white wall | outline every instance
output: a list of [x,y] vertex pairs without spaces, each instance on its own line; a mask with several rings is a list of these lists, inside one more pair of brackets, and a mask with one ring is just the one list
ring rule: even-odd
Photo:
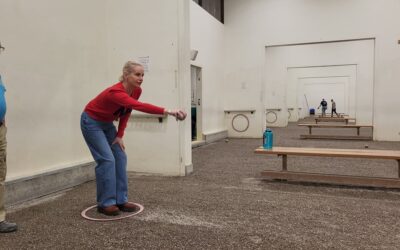
[[[397,105],[397,91],[400,78],[400,46],[396,43],[400,38],[400,31],[398,27],[400,20],[400,2],[396,0],[377,1],[373,0],[328,0],[324,1],[312,0],[251,0],[247,1],[235,0],[226,0],[225,6],[226,76],[225,86],[236,86],[235,90],[226,94],[227,105],[233,104],[235,100],[242,99],[240,106],[251,106],[258,107],[256,113],[263,113],[263,103],[269,102],[260,97],[260,92],[268,93],[268,89],[264,89],[263,85],[266,81],[264,73],[266,63],[269,59],[265,57],[265,47],[273,45],[293,44],[368,38],[375,38],[374,96],[372,101],[374,111],[373,123],[374,127],[374,138],[378,140],[399,140],[400,117],[395,116]],[[260,125],[255,133],[261,135],[263,120],[261,116],[255,121]],[[240,91],[240,85],[244,80],[249,88]],[[275,93],[279,100],[279,93]]]
[[[370,101],[373,99],[374,43],[373,39],[362,40],[287,46],[267,47],[266,52],[265,83],[266,87],[265,98],[265,106],[277,105],[285,111],[291,107],[297,108],[297,99],[299,94],[303,91],[300,87],[307,83],[292,78],[291,71],[294,69],[298,70],[303,69],[303,74],[298,78],[313,77],[314,84],[319,81],[322,85],[319,92],[316,84],[314,89],[318,101],[310,99],[310,103],[315,109],[323,97],[330,103],[331,93],[335,89],[329,88],[328,84],[338,83],[333,77],[351,77],[355,79],[352,84],[347,86],[346,91],[342,94],[349,96],[348,100],[351,107],[351,113],[346,113],[357,119],[357,123],[371,125],[373,117],[373,103]],[[343,68],[348,67],[353,64],[356,70],[355,75],[348,74]],[[288,123],[287,116],[281,116],[277,124],[284,126]],[[338,98],[338,105],[342,105],[344,100]],[[277,95],[273,96],[274,91]],[[270,103],[272,98],[273,104]]]
[[[145,73],[144,82],[142,86],[143,91],[140,100],[169,108],[183,108],[190,113],[189,42],[189,20],[188,16],[189,6],[188,1],[177,0],[171,1],[157,0],[145,1],[119,0],[117,5],[114,1],[107,1],[108,61],[108,67],[111,73],[108,79],[109,83],[115,82],[120,74],[123,61],[149,55],[149,71]],[[191,138],[186,126],[190,127],[190,119],[186,120],[183,126],[174,119],[169,118],[164,123],[158,123],[157,119],[137,119],[133,117],[129,123],[124,137],[128,156],[128,169],[137,172],[154,173],[168,175],[185,175],[185,165],[191,165]],[[187,51],[182,55],[180,47],[187,47]],[[187,27],[180,26],[187,23]]]
[[213,133],[225,130],[224,115],[223,97],[222,93],[230,89],[223,89],[224,75],[224,66],[225,62],[224,51],[224,25],[193,1],[190,1],[190,34],[191,38],[190,45],[192,50],[198,50],[197,60],[190,62],[194,65],[202,68],[202,115],[202,122],[203,134]]
[[6,96],[8,108],[6,118],[8,130],[7,138],[8,142],[8,179],[26,176],[91,160],[90,156],[82,138],[79,126],[80,114],[89,97],[101,89],[107,78],[107,68],[105,64],[107,57],[105,25],[105,1],[90,0],[86,1],[60,1],[44,0],[28,1],[0,0],[0,39],[6,50],[0,54],[0,71],[7,89]]
[[[288,99],[288,106],[292,107],[297,106],[302,108],[297,114],[293,113],[290,121],[296,122],[299,119],[309,116],[309,109],[318,107],[322,97],[325,97],[329,102],[332,97],[336,101],[338,113],[345,113],[352,117],[356,117],[356,110],[355,106],[356,98],[356,87],[357,65],[344,65],[342,66],[314,67],[304,67],[290,68],[288,69],[288,94],[294,95],[298,95],[296,101],[293,97]],[[332,84],[341,84],[345,85],[343,90],[338,93],[333,93],[330,91],[326,91],[325,88],[320,91],[313,88],[308,91],[303,88],[309,84],[314,85],[316,83],[320,83],[322,89],[325,83]],[[338,100],[341,98],[345,100],[342,101]],[[293,89],[291,94],[289,89]],[[372,110],[369,111],[372,115]]]
[[[151,61],[150,70],[146,75],[141,100],[172,108],[181,107],[189,111],[190,105],[188,97],[191,91],[185,85],[190,83],[189,74],[189,45],[188,22],[189,1],[159,1],[93,0],[81,1],[77,0],[63,1],[41,0],[0,0],[0,40],[7,49],[0,54],[0,72],[7,89],[6,95],[8,107],[6,119],[8,128],[8,180],[75,165],[93,160],[82,137],[79,124],[80,115],[85,105],[103,89],[117,81],[125,61],[140,56],[150,56]],[[129,162],[128,170],[173,175],[185,175],[185,165],[191,165],[190,130],[190,122],[178,123],[173,119],[169,119],[160,126],[156,122],[152,122],[148,129],[140,122],[131,122],[126,132],[125,140]]]
[[[355,100],[355,95],[351,95],[353,98],[349,98],[349,76],[337,77],[308,77],[299,79],[299,85],[303,85],[303,89],[301,92],[305,97],[303,99],[307,98],[308,102],[312,105],[310,108],[314,108],[318,113],[321,113],[320,107],[320,103],[322,100],[322,98],[326,100],[328,108],[327,113],[331,113],[331,99],[335,100],[337,112],[341,112],[353,118],[355,117],[355,111],[354,109],[349,112],[349,107],[348,103],[349,99]],[[310,110],[302,105],[303,114]],[[370,115],[372,116],[372,109]]]

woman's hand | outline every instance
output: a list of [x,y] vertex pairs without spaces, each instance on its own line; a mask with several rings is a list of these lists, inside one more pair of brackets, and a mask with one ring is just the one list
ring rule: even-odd
[[185,119],[187,115],[187,113],[181,110],[178,110],[177,116],[176,118],[181,121],[185,120]]
[[125,151],[125,148],[124,143],[122,138],[116,137],[113,142],[112,145],[117,144],[120,146],[123,151]]
[[185,119],[187,115],[186,112],[185,112],[181,110],[171,110],[165,109],[164,113],[170,115],[174,116],[177,120],[181,120],[181,121]]

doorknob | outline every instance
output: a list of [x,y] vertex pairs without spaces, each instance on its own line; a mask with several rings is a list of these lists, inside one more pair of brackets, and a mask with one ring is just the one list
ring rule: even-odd
[[200,107],[200,99],[198,99],[198,104]]

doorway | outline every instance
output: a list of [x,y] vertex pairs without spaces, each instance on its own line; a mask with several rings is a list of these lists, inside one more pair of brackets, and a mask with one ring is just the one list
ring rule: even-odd
[[202,99],[201,95],[202,91],[201,92],[202,80],[202,68],[192,65],[191,66],[191,129],[192,141],[203,141],[202,130]]
[[302,110],[306,111],[310,110],[304,104],[304,99],[307,99],[307,104],[310,106],[308,107],[316,110],[320,103],[323,97],[328,103],[328,107],[332,106],[331,105],[331,99],[335,100],[337,104],[337,108],[338,112],[348,115],[351,117],[355,117],[355,112],[354,108],[349,109],[349,100],[354,101],[355,99],[355,93],[351,91],[350,81],[349,76],[345,76],[341,77],[321,77],[303,78],[299,79],[299,83],[303,88],[298,94],[303,97]]
[[[374,75],[374,63],[375,39],[357,39],[355,40],[348,40],[276,45],[266,47],[266,65],[264,90],[270,89],[275,91],[264,91],[264,107],[269,108],[293,109],[301,108],[300,117],[309,113],[307,103],[312,107],[317,107],[324,95],[331,99],[337,99],[337,105],[341,105],[338,109],[339,113],[346,113],[356,119],[358,124],[373,125]],[[278,116],[277,126],[286,126],[289,120],[287,116]],[[291,117],[291,121],[299,120]]]

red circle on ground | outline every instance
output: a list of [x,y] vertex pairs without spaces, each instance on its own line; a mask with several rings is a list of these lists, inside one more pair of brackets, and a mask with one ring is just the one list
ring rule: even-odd
[[138,207],[139,209],[139,211],[132,213],[124,212],[122,216],[108,216],[108,218],[97,218],[91,217],[87,215],[87,212],[93,209],[93,208],[97,208],[97,205],[93,205],[93,206],[87,208],[81,212],[81,216],[86,219],[88,220],[95,221],[114,221],[123,219],[131,217],[140,213],[144,210],[144,207],[140,204],[137,203],[127,202],[134,205]]

